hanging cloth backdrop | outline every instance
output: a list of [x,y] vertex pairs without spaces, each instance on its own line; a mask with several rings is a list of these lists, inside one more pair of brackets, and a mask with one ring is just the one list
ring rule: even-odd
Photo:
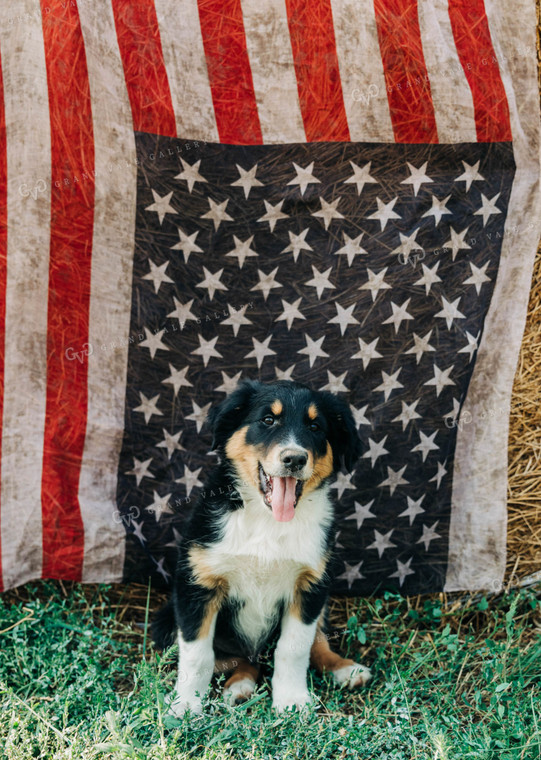
[[505,564],[507,433],[511,388],[525,319],[532,266],[539,233],[539,133],[534,0],[501,3],[479,0],[218,0],[12,0],[0,13],[0,292],[1,376],[0,545],[2,589],[41,577],[95,581],[169,581],[174,559],[174,543],[214,461],[204,417],[243,378],[290,378],[342,394],[351,405],[365,451],[353,474],[340,473],[332,488],[338,504],[339,593],[368,594],[390,587],[407,593],[500,587]]

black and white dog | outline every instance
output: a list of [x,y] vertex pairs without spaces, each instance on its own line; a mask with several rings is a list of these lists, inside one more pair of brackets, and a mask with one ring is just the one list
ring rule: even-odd
[[313,391],[304,385],[286,380],[268,384],[247,380],[210,412],[208,420],[214,436],[212,448],[219,451],[220,462],[209,478],[182,537],[171,598],[152,623],[155,643],[162,649],[179,639],[179,670],[171,710],[180,717],[188,708],[199,713],[213,672],[233,672],[225,684],[224,694],[232,704],[249,697],[257,683],[259,652],[277,637],[272,683],[274,708],[280,711],[290,707],[302,707],[311,701],[307,686],[308,663],[320,671],[331,672],[336,683],[352,687],[367,683],[371,675],[368,669],[331,651],[325,632],[327,596],[331,577],[334,513],[329,493],[330,478],[342,465],[351,470],[360,454],[360,442],[350,409],[344,401],[331,393]]

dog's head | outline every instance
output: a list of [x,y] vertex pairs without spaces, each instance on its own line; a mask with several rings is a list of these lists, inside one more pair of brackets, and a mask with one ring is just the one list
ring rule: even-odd
[[213,449],[219,449],[231,464],[241,480],[258,488],[263,504],[271,510],[275,519],[284,522],[293,519],[298,500],[319,487],[342,466],[351,471],[360,454],[361,447],[352,413],[346,402],[332,393],[313,390],[299,383],[288,381],[265,384],[255,381],[245,381],[220,404],[210,410],[208,420],[213,433]]

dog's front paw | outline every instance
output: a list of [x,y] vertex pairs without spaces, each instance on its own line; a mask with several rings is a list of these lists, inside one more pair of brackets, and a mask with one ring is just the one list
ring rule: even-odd
[[273,700],[272,707],[278,712],[283,712],[286,710],[296,709],[301,710],[312,704],[312,699],[308,691],[289,692],[283,692],[275,690],[273,694]]
[[333,677],[336,684],[342,687],[350,689],[366,685],[372,677],[372,674],[369,668],[357,663],[353,663],[333,671]]
[[174,692],[169,696],[164,699],[169,706],[167,714],[170,716],[177,718],[182,718],[189,709],[193,714],[199,715],[203,712],[203,708],[201,699],[195,696],[190,699],[186,699]]

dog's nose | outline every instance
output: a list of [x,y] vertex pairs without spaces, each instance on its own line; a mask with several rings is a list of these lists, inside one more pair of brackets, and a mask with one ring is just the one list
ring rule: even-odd
[[300,470],[306,465],[308,458],[307,453],[303,451],[295,451],[286,449],[280,453],[280,459],[283,465],[289,470],[293,472]]

